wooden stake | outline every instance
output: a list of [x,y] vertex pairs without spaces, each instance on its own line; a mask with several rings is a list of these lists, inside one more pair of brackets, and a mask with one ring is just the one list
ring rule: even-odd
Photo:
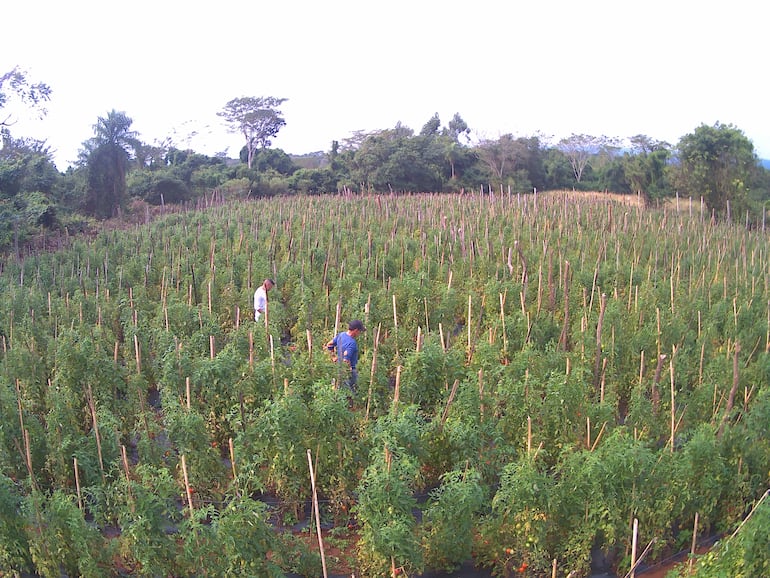
[[313,499],[313,505],[315,514],[317,535],[322,564],[323,574],[324,578],[328,578],[325,556],[322,534],[316,486],[314,467],[310,449],[307,449],[307,455],[311,480]]
[[695,514],[692,540],[691,544],[690,557],[688,564],[688,574],[692,574],[692,569],[694,561],[697,542],[697,537],[699,518],[699,514],[697,511]]
[[121,451],[122,459],[127,486],[128,500],[130,504],[130,508],[131,512],[135,512],[135,506],[131,489],[131,484],[129,463],[128,462],[127,453],[125,445],[121,445]]
[[472,343],[471,342],[471,330],[472,308],[472,296],[470,293],[468,296],[468,301],[467,324],[467,346],[469,354],[470,355]]
[[604,317],[606,309],[607,297],[605,293],[602,293],[600,300],[600,308],[596,332],[596,352],[594,364],[594,385],[595,389],[599,388],[601,375],[600,374],[602,350],[602,333]]
[[586,446],[587,448],[591,448],[591,437],[590,420],[590,416],[586,416]]
[[601,438],[607,424],[606,420],[602,426],[591,447],[591,451],[594,451],[598,444],[600,439]]
[[380,338],[381,324],[379,324],[375,333],[373,347],[372,360],[370,374],[370,380],[368,390],[366,411],[364,421],[368,421],[373,392],[373,385],[375,382],[375,375],[377,363],[377,355],[379,342]]
[[633,526],[632,542],[631,565],[630,578],[634,578],[635,574],[636,561],[637,549],[638,527],[638,519],[634,517]]
[[673,353],[672,358],[669,366],[670,370],[671,398],[671,425],[670,448],[670,452],[673,453],[674,451],[674,440],[676,427],[675,412],[675,393],[674,370],[674,364]]
[[82,513],[84,508],[82,499],[81,490],[80,480],[79,475],[77,458],[75,456],[73,459],[74,473],[75,477],[77,498],[78,506]]
[[87,388],[87,399],[91,414],[97,447],[97,451],[103,484],[106,483],[105,472],[102,454],[100,435],[98,425],[97,415],[95,409],[95,403],[93,399],[92,391],[90,383]]
[[192,492],[190,487],[186,463],[186,459],[184,453],[181,456],[181,464],[182,468],[185,487],[186,495],[188,503],[189,508],[192,515],[194,509],[192,499]]
[[453,385],[448,399],[441,418],[439,429],[441,431],[448,417],[448,413],[451,405],[455,397],[458,387],[459,383],[459,379],[456,379]]
[[505,313],[504,309],[505,301],[505,296],[503,293],[499,293],[500,307],[500,313],[502,329],[503,350],[504,358],[507,359],[507,353],[508,349],[507,344],[507,337],[505,323]]
[[484,395],[484,387],[483,372],[483,368],[480,368],[478,372],[478,383],[480,406],[480,420],[483,421],[485,412]]
[[527,418],[527,453],[529,456],[531,452],[532,436],[531,418],[529,415]]
[[398,406],[400,394],[400,378],[402,367],[400,364],[396,369],[396,373],[395,388],[393,402],[393,413],[396,414]]

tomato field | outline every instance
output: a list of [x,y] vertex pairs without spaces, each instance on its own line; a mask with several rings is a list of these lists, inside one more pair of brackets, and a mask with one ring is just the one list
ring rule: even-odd
[[[620,577],[643,559],[646,564],[692,547],[704,536],[721,537],[710,553],[690,559],[698,576],[770,576],[770,437],[770,247],[764,223],[715,223],[695,201],[664,209],[647,209],[631,198],[592,198],[563,193],[519,195],[467,193],[458,195],[276,197],[163,214],[150,221],[74,240],[54,252],[9,257],[2,262],[0,317],[0,576],[285,576],[321,576],[341,566],[359,576],[409,576],[456,568],[469,560],[496,576],[573,578],[590,574],[592,555],[600,551]],[[324,344],[352,319],[361,319],[359,383],[351,405]],[[253,322],[253,292],[266,276],[273,278],[266,324]]]

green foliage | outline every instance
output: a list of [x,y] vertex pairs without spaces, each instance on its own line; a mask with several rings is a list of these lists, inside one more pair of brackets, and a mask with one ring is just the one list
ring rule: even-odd
[[13,481],[3,474],[0,478],[0,567],[12,572],[19,573],[23,571],[30,572],[32,562],[29,541],[25,531],[25,521],[21,516],[23,504],[23,494]]
[[390,451],[386,445],[384,450],[375,451],[375,456],[364,473],[358,488],[359,501],[355,511],[360,527],[360,539],[357,546],[359,569],[363,576],[387,576],[391,567],[406,569],[407,574],[422,571],[422,553],[416,531],[416,521],[413,510],[416,506],[412,484],[416,474],[414,462],[407,457]]
[[85,154],[87,161],[87,195],[84,201],[83,208],[86,214],[104,219],[113,216],[126,200],[126,177],[129,161],[129,153],[127,148],[136,144],[136,134],[129,129],[133,121],[125,113],[113,110],[105,117],[100,117],[94,127],[95,135],[93,139],[85,143]]
[[105,556],[106,552],[101,549],[102,540],[98,531],[87,523],[72,497],[57,489],[50,496],[44,497],[36,492],[31,493],[27,505],[27,515],[37,530],[28,534],[30,552],[37,574],[44,578],[58,578],[63,574],[81,576],[85,578],[98,578],[108,576],[109,572],[106,565],[109,561]]
[[232,132],[242,134],[246,141],[247,157],[247,166],[251,169],[254,156],[258,147],[265,149],[270,145],[272,139],[286,123],[279,108],[287,99],[274,97],[241,97],[230,100],[218,115],[222,117]]
[[[766,499],[770,493],[766,492],[756,505],[750,517],[735,532],[721,540],[707,553],[697,557],[693,566],[694,575],[705,578],[745,578],[768,575],[770,569],[770,505]],[[676,577],[684,577],[690,575],[689,565],[683,564]]]
[[[133,575],[318,573],[318,557],[289,540],[276,540],[273,525],[309,519],[308,449],[315,465],[321,522],[356,537],[356,574],[383,576],[396,567],[412,574],[426,567],[449,568],[470,555],[499,575],[546,575],[554,558],[580,573],[589,570],[591,551],[602,550],[620,570],[627,569],[631,520],[638,519],[643,542],[656,537],[650,560],[689,543],[696,512],[704,532],[731,532],[767,487],[770,453],[765,434],[768,421],[767,267],[765,234],[666,211],[594,202],[568,195],[480,195],[352,196],[336,199],[297,195],[216,204],[205,210],[158,214],[156,221],[72,239],[55,252],[8,257],[0,272],[0,456],[0,532],[10,535],[19,528],[13,516],[20,511],[24,536],[4,542],[0,555],[18,571],[34,572],[33,556],[55,573],[42,539],[46,516],[60,516],[76,534],[82,517],[97,531],[96,545]],[[344,391],[331,385],[337,369],[320,348],[350,318],[362,318],[369,330],[360,337],[360,388],[350,408]],[[250,314],[254,288],[267,274],[278,281],[270,297],[269,326],[254,324]],[[219,167],[176,152],[168,158],[171,167]],[[181,456],[193,491],[193,508],[188,506]],[[216,556],[223,567],[200,569],[200,560]],[[438,140],[451,136],[430,128],[421,138]],[[145,154],[141,171],[162,173]],[[606,298],[601,337],[598,333],[600,296]],[[92,551],[91,536],[77,542],[79,551]],[[46,503],[58,491],[66,505]],[[429,495],[420,518],[418,496]],[[738,385],[728,412],[727,402],[734,383]]]
[[678,187],[694,196],[703,196],[708,207],[720,216],[726,216],[729,205],[740,216],[746,207],[748,189],[757,166],[757,160],[753,144],[736,126],[717,123],[713,126],[700,125],[694,132],[681,138],[678,146],[679,168],[677,175]]
[[547,548],[547,534],[554,508],[553,499],[554,481],[537,467],[533,460],[523,460],[518,462],[506,464],[503,468],[499,487],[492,500],[492,512],[480,522],[478,538],[475,544],[477,561],[483,566],[491,569],[494,576],[507,576],[517,568],[531,568],[531,572],[545,572],[550,566],[550,557]]
[[486,502],[485,488],[481,484],[481,476],[477,471],[471,469],[462,471],[456,470],[445,473],[440,486],[432,492],[428,503],[424,509],[424,522],[422,527],[426,566],[448,572],[455,570],[472,555],[473,531],[479,513]]

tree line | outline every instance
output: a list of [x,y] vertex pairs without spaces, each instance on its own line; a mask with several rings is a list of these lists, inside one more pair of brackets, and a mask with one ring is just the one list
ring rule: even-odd
[[13,119],[2,110],[14,98],[43,114],[52,91],[45,83],[34,83],[18,68],[0,75],[0,249],[8,250],[44,232],[85,230],[97,221],[154,205],[187,203],[217,190],[226,195],[248,197],[281,194],[309,194],[391,192],[455,192],[478,190],[521,193],[565,189],[639,194],[650,203],[677,195],[701,199],[716,218],[762,218],[765,203],[770,196],[770,172],[761,165],[752,143],[740,129],[729,124],[700,125],[674,145],[639,134],[626,139],[575,133],[554,143],[539,135],[521,137],[510,134],[472,140],[472,130],[457,112],[445,126],[436,113],[417,131],[400,123],[393,128],[357,133],[332,143],[329,151],[296,156],[270,145],[286,122],[280,108],[287,99],[268,96],[235,98],[218,113],[230,129],[245,139],[238,159],[227,159],[223,154],[212,157],[176,146],[170,139],[152,145],[142,141],[126,112],[113,110],[96,120],[93,137],[83,143],[76,164],[62,173],[54,166],[52,149],[43,141],[12,135]]

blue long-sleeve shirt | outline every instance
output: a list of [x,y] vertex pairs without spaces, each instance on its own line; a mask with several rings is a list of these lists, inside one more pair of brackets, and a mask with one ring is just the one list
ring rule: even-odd
[[340,332],[332,341],[331,350],[336,349],[337,353],[338,361],[345,361],[349,363],[351,369],[355,370],[357,366],[358,356],[358,346],[356,340],[346,332]]

